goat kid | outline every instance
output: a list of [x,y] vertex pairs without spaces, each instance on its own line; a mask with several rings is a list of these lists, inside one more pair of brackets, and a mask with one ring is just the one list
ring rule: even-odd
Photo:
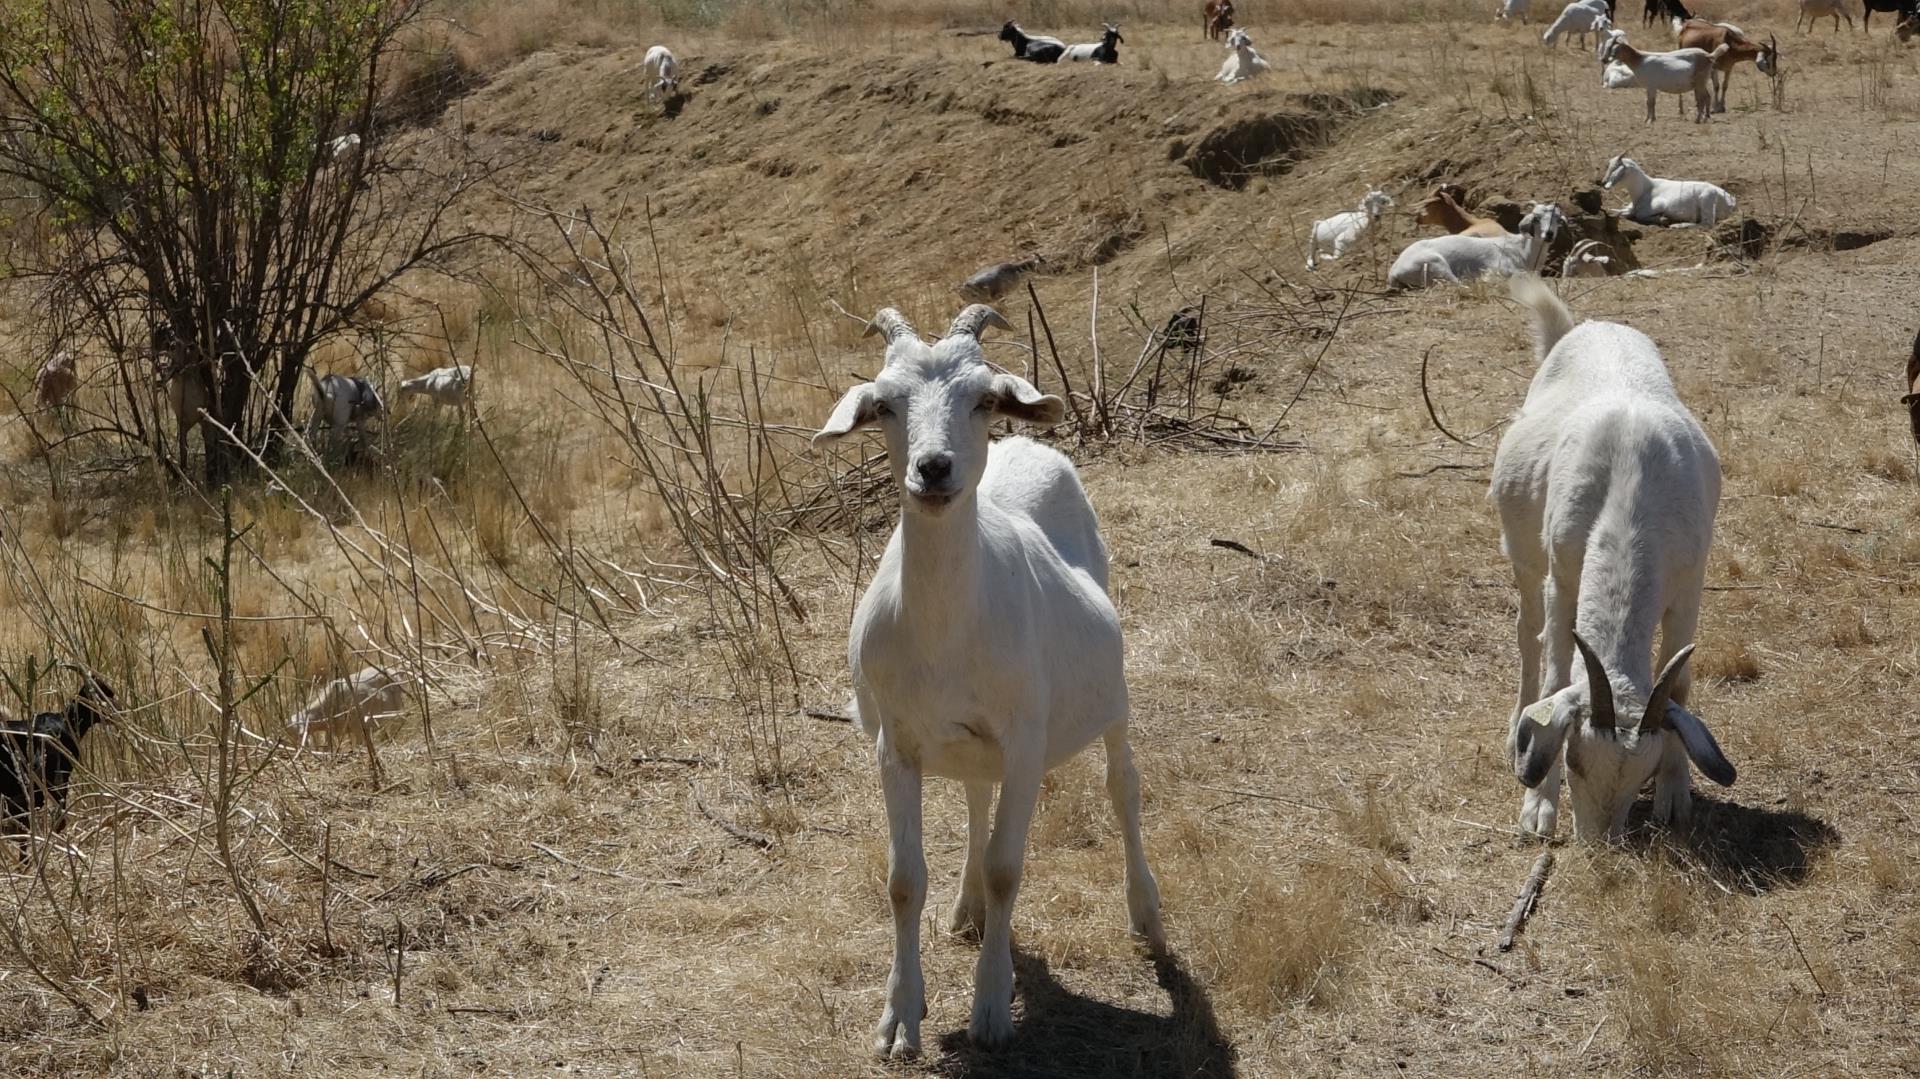
[[[1691,657],[1721,480],[1718,458],[1703,429],[1678,398],[1658,349],[1644,334],[1618,323],[1586,322],[1575,328],[1570,311],[1535,277],[1515,281],[1513,297],[1531,311],[1539,366],[1520,410],[1496,450],[1490,494],[1500,513],[1503,541],[1519,592],[1520,687],[1508,734],[1509,759],[1524,787],[1521,829],[1543,838],[1555,832],[1564,755],[1577,839],[1618,841],[1640,789],[1652,778],[1656,821],[1682,823],[1692,810],[1689,759],[1714,782],[1730,786],[1736,774],[1704,723],[1688,709]],[[1571,660],[1577,650],[1586,678],[1574,683]],[[1659,630],[1659,676],[1649,662]]]
[[425,395],[439,405],[461,405],[466,401],[473,372],[471,365],[454,365],[435,369],[422,375],[404,380],[400,383],[398,391],[400,395]]
[[1321,251],[1331,250],[1330,259],[1337,259],[1378,221],[1383,209],[1393,205],[1393,200],[1383,191],[1376,189],[1367,192],[1360,201],[1357,209],[1340,213],[1315,221],[1311,229],[1306,269],[1315,270]]
[[1416,215],[1416,224],[1438,226],[1453,234],[1497,238],[1512,235],[1495,220],[1475,216],[1463,210],[1445,185],[1435,190],[1422,204]]
[[963,309],[944,338],[929,347],[896,310],[882,309],[869,327],[887,336],[886,364],[873,381],[848,390],[813,440],[820,446],[866,426],[880,427],[901,505],[900,519],[849,627],[849,660],[861,728],[873,736],[890,837],[888,891],[895,930],[886,1002],[872,1046],[881,1057],[917,1054],[927,1004],[918,950],[928,874],[922,844],[922,782],[927,774],[962,780],[968,808],[968,847],[949,928],[982,935],[969,1033],[976,1045],[1002,1046],[1012,1037],[1011,909],[1019,889],[1027,835],[1043,777],[1097,737],[1106,742],[1108,791],[1124,837],[1127,901],[1133,930],[1158,950],[1164,946],[1157,887],[1146,861],[1140,831],[1139,779],[1127,740],[1127,693],[1120,626],[1106,589],[1107,557],[1094,513],[1070,461],[1057,451],[1022,437],[989,442],[989,427],[1000,417],[1051,425],[1064,415],[1065,402],[987,364],[978,339],[983,326],[1010,327],[991,307],[976,304]]

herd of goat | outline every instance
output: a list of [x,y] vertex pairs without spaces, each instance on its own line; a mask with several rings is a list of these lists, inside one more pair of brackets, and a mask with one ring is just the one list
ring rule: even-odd
[[[985,268],[959,286],[966,304],[940,338],[925,340],[896,309],[880,309],[866,329],[885,341],[881,370],[843,395],[812,439],[820,447],[868,428],[881,435],[899,504],[897,524],[851,619],[848,642],[855,719],[874,742],[889,831],[887,890],[894,926],[892,962],[873,1048],[884,1057],[918,1053],[927,998],[918,956],[928,876],[922,841],[922,785],[928,775],[962,782],[969,826],[963,868],[946,927],[981,940],[968,1034],[986,1048],[1013,1036],[1011,922],[1028,833],[1045,775],[1098,739],[1105,745],[1107,790],[1122,833],[1130,928],[1153,949],[1165,947],[1159,893],[1142,841],[1140,779],[1128,745],[1128,696],[1120,621],[1109,595],[1107,546],[1072,461],[1029,437],[991,438],[1001,418],[1045,427],[1062,420],[1067,403],[987,361],[981,335],[1009,324],[990,304],[1046,262],[1037,255]],[[1536,374],[1494,457],[1490,492],[1519,592],[1517,694],[1507,723],[1507,757],[1521,786],[1520,829],[1541,839],[1555,834],[1564,784],[1578,840],[1618,841],[1642,787],[1653,784],[1653,819],[1677,824],[1690,815],[1692,769],[1725,786],[1737,774],[1704,722],[1689,709],[1693,647],[1722,476],[1714,446],[1677,393],[1655,342],[1623,323],[1582,322],[1535,276],[1567,218],[1554,202],[1532,204],[1513,232],[1464,208],[1451,187],[1427,195],[1414,217],[1445,232],[1413,241],[1391,262],[1388,283],[1405,289],[1505,275],[1534,327]],[[1670,19],[1680,49],[1645,53],[1628,44],[1608,0],[1568,3],[1542,40],[1596,37],[1604,85],[1645,87],[1651,122],[1658,93],[1693,94],[1697,122],[1725,109],[1725,82],[1736,62],[1777,73],[1779,51],[1728,24],[1695,19],[1677,0],[1647,0],[1647,25]],[[115,711],[113,688],[83,669],[80,689],[63,711],[0,720],[0,824],[17,833],[34,809],[61,810],[81,738]],[[327,683],[288,724],[287,741],[371,732],[402,713],[411,681],[379,667]],[[1655,178],[1624,154],[1606,162],[1600,186],[1630,195],[1624,217],[1643,224],[1713,226],[1733,213],[1736,198],[1711,182]],[[313,375],[313,431],[338,435],[386,410],[377,388],[363,378]],[[1344,256],[1395,202],[1378,189],[1310,227],[1307,269]],[[1098,42],[1071,45],[1006,23],[999,35],[1022,61],[1116,63],[1123,38],[1111,23]],[[1206,0],[1202,29],[1231,53],[1217,78],[1232,83],[1269,69],[1226,0]],[[464,404],[473,370],[449,366],[400,383],[400,392]],[[35,390],[43,404],[61,404],[78,384],[67,352],[40,370]],[[678,93],[678,66],[670,50],[656,45],[645,58],[649,94]],[[1556,268],[1563,277],[1602,276],[1612,260],[1587,239]],[[184,434],[203,408],[187,379],[160,372]],[[1866,0],[1868,11],[1894,11],[1902,39],[1920,29],[1913,0]],[[1920,441],[1920,341],[1916,341],[1907,400]],[[1842,0],[1801,0],[1802,15],[1844,15]],[[1526,19],[1529,0],[1504,0],[1499,19]],[[358,138],[330,146],[335,155],[358,150]]]

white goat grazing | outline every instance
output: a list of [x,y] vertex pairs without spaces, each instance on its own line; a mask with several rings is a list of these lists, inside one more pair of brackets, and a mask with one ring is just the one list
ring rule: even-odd
[[334,679],[323,686],[287,723],[286,734],[287,740],[303,746],[313,737],[324,736],[330,749],[342,733],[356,734],[365,744],[381,729],[404,717],[408,681],[380,668],[368,666],[349,677]]
[[1508,21],[1517,17],[1524,23],[1528,22],[1530,0],[1503,0],[1500,10],[1496,13],[1496,21]]
[[[1532,311],[1539,367],[1523,404],[1496,451],[1491,488],[1519,593],[1520,696],[1510,721],[1508,748],[1517,777],[1527,787],[1520,819],[1522,830],[1544,838],[1555,831],[1564,745],[1577,838],[1617,840],[1643,784],[1655,780],[1654,815],[1658,821],[1684,821],[1691,809],[1689,758],[1713,781],[1729,786],[1736,774],[1703,722],[1686,709],[1692,678],[1688,670],[1721,481],[1718,458],[1703,429],[1679,400],[1657,347],[1644,334],[1618,323],[1588,322],[1574,328],[1570,311],[1535,277],[1515,281],[1513,297]],[[1587,680],[1572,682],[1572,657],[1578,650]],[[1659,677],[1649,663],[1659,629]]]
[[1607,276],[1610,256],[1595,254],[1595,250],[1607,250],[1607,245],[1597,240],[1583,239],[1578,241],[1562,262],[1561,273],[1562,278],[1593,278]]
[[1495,238],[1460,234],[1423,238],[1411,244],[1399,254],[1389,271],[1388,281],[1391,288],[1423,288],[1440,283],[1464,283],[1485,276],[1506,276],[1538,269],[1555,236],[1567,220],[1555,204],[1535,204],[1520,222],[1518,234]]
[[361,146],[362,142],[361,136],[356,133],[350,133],[334,138],[329,145],[330,159],[339,160],[358,150]]
[[[921,832],[922,778],[928,774],[958,779],[965,784],[969,823],[968,849],[949,927],[982,935],[969,1033],[979,1046],[1003,1046],[1012,1035],[1011,909],[1020,885],[1025,842],[1043,777],[1097,737],[1106,742],[1108,791],[1123,833],[1130,925],[1157,950],[1164,946],[1157,887],[1146,861],[1140,831],[1139,779],[1127,740],[1128,699],[1119,622],[1107,593],[1107,558],[1094,513],[1071,463],[1060,452],[1020,437],[989,444],[989,427],[1001,416],[1049,424],[1062,418],[1064,402],[987,365],[978,338],[983,325],[1008,326],[992,308],[976,304],[963,309],[942,341],[927,346],[896,310],[882,309],[868,329],[888,337],[885,365],[874,381],[849,389],[813,440],[822,445],[870,424],[881,427],[902,514],[850,626],[849,659],[861,727],[874,738],[890,834],[888,888],[894,924],[894,949],[885,1005],[872,1046],[882,1057],[917,1053],[926,999],[918,953],[927,879]],[[989,810],[996,782],[1001,786],[989,836]]]
[[399,394],[404,395],[417,394],[429,396],[438,405],[462,405],[466,400],[472,376],[472,367],[468,365],[454,365],[435,369],[425,374],[404,380],[399,385]]
[[1618,154],[1609,163],[1601,182],[1603,188],[1609,189],[1623,183],[1632,199],[1623,214],[1639,224],[1681,226],[1712,226],[1730,215],[1738,203],[1734,195],[1709,182],[1651,178],[1634,160]]
[[1632,72],[1639,85],[1645,88],[1647,97],[1646,123],[1654,122],[1658,95],[1662,93],[1683,94],[1691,89],[1695,100],[1695,122],[1708,122],[1711,99],[1711,80],[1714,64],[1728,47],[1723,44],[1712,53],[1691,48],[1662,53],[1644,53],[1627,44],[1624,39],[1610,41],[1603,58],[1606,63],[1619,62]]
[[1236,28],[1227,36],[1227,47],[1231,52],[1216,77],[1217,81],[1230,84],[1259,76],[1270,70],[1272,66],[1256,52],[1251,39],[1244,29]]
[[1358,205],[1358,209],[1339,213],[1313,223],[1310,236],[1307,269],[1316,270],[1319,255],[1324,250],[1331,249],[1330,259],[1339,259],[1348,247],[1352,246],[1368,228],[1377,222],[1383,209],[1393,205],[1393,199],[1383,191],[1375,189],[1367,192]]
[[679,86],[677,61],[672,52],[663,45],[654,45],[648,49],[643,59],[642,69],[650,81],[648,89],[649,95],[670,97],[678,93]]
[[1551,47],[1563,36],[1579,36],[1581,47],[1586,47],[1589,34],[1598,33],[1611,26],[1605,0],[1576,0],[1568,4],[1542,36],[1543,45]]
[[1804,22],[1810,33],[1820,17],[1832,16],[1836,34],[1842,17],[1846,18],[1850,32],[1853,28],[1853,21],[1846,0],[1799,0],[1799,12],[1796,22],[1796,30]]
[[[1626,42],[1627,32],[1609,21],[1603,26],[1596,26],[1595,56],[1604,60],[1608,50],[1613,42]],[[1616,65],[1627,72],[1631,75],[1630,69],[1626,69],[1624,65]]]

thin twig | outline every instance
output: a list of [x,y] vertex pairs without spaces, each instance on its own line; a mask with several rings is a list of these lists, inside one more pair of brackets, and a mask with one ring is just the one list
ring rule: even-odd
[[563,864],[588,873],[631,882],[662,886],[685,887],[687,882],[668,879],[655,879],[639,878],[616,871],[593,866],[574,860],[539,842],[530,842],[533,848]]
[[1235,540],[1223,538],[1210,538],[1210,546],[1235,551],[1257,560],[1263,558],[1260,554],[1249,547]]
[[1497,939],[1497,947],[1503,952],[1511,950],[1515,935],[1522,927],[1536,904],[1542,887],[1555,858],[1551,851],[1542,852],[1535,860],[1528,877],[1511,910]]
[[765,850],[774,847],[774,840],[767,835],[747,829],[731,822],[717,814],[701,798],[697,784],[689,779],[689,785],[696,806],[702,815],[733,837],[741,841]]
[[1194,784],[1200,789],[1218,793],[1274,802],[1323,812],[1330,811],[1330,807],[1315,803],[1241,789],[1220,787],[1203,784]]
[[1472,447],[1473,443],[1452,433],[1439,419],[1429,391],[1427,375],[1430,355],[1436,345],[1430,345],[1423,354],[1420,370],[1420,385],[1423,401],[1430,418],[1436,428],[1449,439],[1459,444]]
[[1776,913],[1772,915],[1787,932],[1791,943],[1802,962],[1804,967],[1813,981],[1822,997],[1830,995],[1824,984],[1811,965],[1790,924],[1780,915]]

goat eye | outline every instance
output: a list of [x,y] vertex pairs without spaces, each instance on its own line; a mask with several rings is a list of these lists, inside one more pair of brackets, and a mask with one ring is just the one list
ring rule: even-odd
[[873,413],[876,418],[881,418],[893,415],[893,410],[886,401],[875,401],[873,405]]
[[992,395],[987,395],[980,399],[975,408],[975,412],[990,412],[996,407],[998,402],[996,397]]

